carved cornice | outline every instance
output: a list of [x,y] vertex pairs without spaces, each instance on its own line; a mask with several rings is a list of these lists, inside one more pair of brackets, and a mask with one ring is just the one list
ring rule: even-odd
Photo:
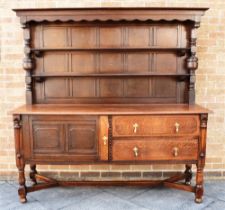
[[13,9],[21,19],[21,23],[24,24],[31,21],[36,22],[41,22],[45,21],[52,22],[66,22],[95,21],[149,21],[191,21],[197,24],[201,22],[201,17],[208,8],[162,8],[149,8],[144,7],[140,8],[72,8],[36,9]]

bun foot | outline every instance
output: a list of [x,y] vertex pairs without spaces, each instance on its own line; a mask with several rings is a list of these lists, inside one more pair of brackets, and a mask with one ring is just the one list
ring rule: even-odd
[[200,203],[202,203],[203,199],[201,198],[195,198],[195,202],[199,204]]
[[26,197],[24,198],[20,198],[20,202],[22,203],[26,203],[27,201]]

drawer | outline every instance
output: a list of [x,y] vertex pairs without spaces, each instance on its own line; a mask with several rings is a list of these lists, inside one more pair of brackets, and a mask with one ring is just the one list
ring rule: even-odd
[[197,139],[175,139],[177,140],[171,139],[163,139],[159,139],[143,140],[114,140],[112,147],[112,161],[138,161],[159,160],[197,160],[198,144]]
[[177,135],[175,136],[184,135],[199,135],[199,117],[196,115],[159,115],[149,116],[143,115],[145,116],[114,116],[112,120],[112,133],[114,137],[131,136],[147,136],[160,135],[158,136],[167,135]]

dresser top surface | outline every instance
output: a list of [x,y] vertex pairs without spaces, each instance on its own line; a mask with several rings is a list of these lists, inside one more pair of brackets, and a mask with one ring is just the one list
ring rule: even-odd
[[48,104],[44,105],[44,104],[39,105],[24,105],[12,111],[11,114],[16,114],[39,115],[112,115],[125,115],[130,114],[128,115],[136,114],[140,115],[149,114],[193,114],[210,113],[210,110],[198,105],[178,104],[80,104],[74,105],[66,104]]

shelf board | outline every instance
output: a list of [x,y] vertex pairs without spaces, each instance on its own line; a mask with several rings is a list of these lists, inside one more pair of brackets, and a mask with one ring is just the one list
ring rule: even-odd
[[141,76],[148,76],[159,77],[164,76],[181,77],[187,77],[191,75],[189,74],[185,74],[167,73],[128,73],[130,74],[126,73],[100,73],[86,74],[70,73],[67,72],[59,74],[57,73],[53,73],[37,74],[33,74],[32,77],[122,77],[120,76],[124,77]]
[[158,47],[140,48],[131,48],[127,47],[119,48],[76,48],[66,47],[64,48],[32,48],[31,51],[33,52],[37,52],[54,51],[111,51],[115,52],[122,51],[176,51],[174,52],[181,51],[185,52],[191,49],[189,48],[172,48]]

